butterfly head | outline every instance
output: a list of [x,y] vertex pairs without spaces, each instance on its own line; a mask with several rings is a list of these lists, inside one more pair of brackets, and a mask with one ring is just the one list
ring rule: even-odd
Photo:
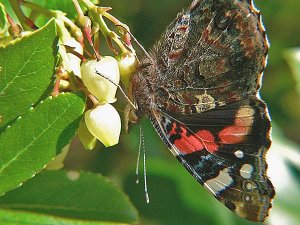
[[150,111],[151,102],[153,102],[153,92],[151,86],[151,81],[150,83],[151,77],[155,72],[156,68],[152,58],[144,57],[140,62],[136,72],[132,77],[129,88],[129,98],[133,104],[128,104],[125,109],[124,113],[125,123],[125,129],[128,133],[130,129],[130,124],[134,124],[138,123],[140,119],[144,116],[149,115]]

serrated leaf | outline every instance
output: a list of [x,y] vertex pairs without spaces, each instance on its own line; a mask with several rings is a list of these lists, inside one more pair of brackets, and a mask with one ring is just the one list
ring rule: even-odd
[[[10,212],[12,216],[5,216],[5,221],[16,221],[24,224],[28,221],[35,224],[111,224],[109,225],[124,223],[128,224],[136,223],[138,219],[137,211],[125,195],[104,178],[100,175],[89,173],[70,171],[71,172],[61,171],[46,171],[41,173],[34,178],[27,182],[20,188],[10,192],[0,198],[0,208],[4,209],[15,210]],[[32,217],[28,218],[27,212],[34,213]],[[0,223],[3,223],[0,209]]]
[[65,145],[69,143],[71,139],[75,134],[80,122],[85,105],[84,99],[77,95],[69,93],[67,94],[62,94],[54,98],[48,98],[27,114],[13,123],[11,127],[2,132],[0,136],[0,195],[19,186],[23,182],[29,179],[35,174],[39,172],[52,158],[56,156]]
[[0,120],[0,128],[5,126],[18,116],[27,112],[32,105],[37,103],[42,97],[53,81],[54,70],[56,62],[57,49],[56,31],[55,22],[51,21],[46,26],[30,35],[26,36],[15,42],[5,47],[0,47],[0,116],[2,123]]
[[3,4],[1,2],[0,5],[0,30],[5,28],[6,22],[5,8]]

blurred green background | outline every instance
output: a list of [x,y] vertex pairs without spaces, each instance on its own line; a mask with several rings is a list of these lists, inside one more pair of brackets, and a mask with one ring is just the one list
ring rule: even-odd
[[[145,118],[143,124],[147,154],[147,171],[150,200],[149,205],[145,202],[142,172],[140,172],[140,185],[135,184],[135,168],[139,138],[139,130],[136,126],[129,135],[123,134],[119,145],[105,150],[100,144],[96,151],[88,152],[78,149],[69,155],[66,166],[72,168],[91,168],[108,176],[120,186],[129,196],[141,215],[141,224],[169,225],[218,224],[230,225],[235,224],[256,224],[240,219],[219,203],[191,177],[164,146],[150,124]],[[277,191],[270,217],[267,223],[271,224],[290,225],[300,224],[300,158],[299,154],[300,134],[300,88],[299,84],[300,72],[300,51],[296,51],[300,43],[300,0],[282,0],[258,0],[254,3],[261,11],[271,46],[269,54],[268,66],[265,72],[261,94],[262,98],[267,102],[273,123],[273,144],[268,155],[269,173]],[[101,5],[113,7],[111,13],[128,25],[137,39],[148,49],[156,42],[166,27],[181,10],[190,4],[191,0],[154,0],[150,1],[136,0],[102,0]]]
[[[177,161],[163,144],[153,129],[149,121],[145,118],[142,122],[147,153],[147,174],[150,203],[145,202],[142,164],[140,168],[140,184],[136,185],[135,169],[139,142],[139,126],[133,128],[130,135],[123,133],[117,146],[105,149],[99,142],[95,151],[85,151],[77,139],[72,142],[72,149],[65,162],[65,167],[69,169],[84,169],[99,172],[108,177],[127,193],[139,212],[142,225],[196,225],[200,224],[225,225],[256,224],[239,218],[227,209],[197,183],[193,178]],[[267,223],[277,225],[293,225],[300,224],[300,154],[299,150],[300,142],[300,42],[300,0],[256,0],[255,4],[261,11],[263,19],[271,45],[268,64],[264,77],[261,92],[261,96],[268,104],[273,126],[273,143],[268,155],[269,174],[277,192],[274,200],[273,209]],[[166,27],[182,9],[190,4],[192,0],[101,0],[101,6],[109,6],[114,9],[110,13],[131,27],[131,31],[143,46],[148,50],[158,39]],[[124,103],[120,95],[117,108],[122,109]]]

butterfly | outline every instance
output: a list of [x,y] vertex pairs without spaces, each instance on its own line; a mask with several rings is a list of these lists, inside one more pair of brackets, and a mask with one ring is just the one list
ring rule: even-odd
[[140,61],[140,67],[131,79],[130,96],[136,107],[129,110],[130,120],[133,124],[143,117],[149,117],[158,134],[173,154],[199,183],[228,208],[241,217],[253,221],[263,222],[269,213],[275,193],[273,185],[266,174],[267,166],[265,156],[271,144],[270,137],[270,120],[266,104],[260,99],[259,92],[263,71],[266,65],[269,44],[261,20],[261,15],[256,9],[251,0],[194,0],[188,9],[179,14],[175,20],[168,26],[161,39],[153,48],[150,55],[145,54]]

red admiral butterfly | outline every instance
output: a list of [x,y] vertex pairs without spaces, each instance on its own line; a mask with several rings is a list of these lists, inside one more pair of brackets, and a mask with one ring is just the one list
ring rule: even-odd
[[132,109],[131,123],[144,116],[149,116],[157,132],[173,154],[195,178],[199,182],[227,207],[241,217],[254,221],[264,221],[268,215],[275,192],[272,184],[266,175],[267,165],[265,159],[266,153],[270,146],[270,121],[266,105],[258,95],[263,71],[266,65],[268,44],[260,13],[256,10],[251,0],[194,0],[187,10],[179,14],[166,30],[161,40],[154,46],[151,57],[144,56],[141,61],[141,66],[138,72],[132,77],[131,97],[138,109]]

